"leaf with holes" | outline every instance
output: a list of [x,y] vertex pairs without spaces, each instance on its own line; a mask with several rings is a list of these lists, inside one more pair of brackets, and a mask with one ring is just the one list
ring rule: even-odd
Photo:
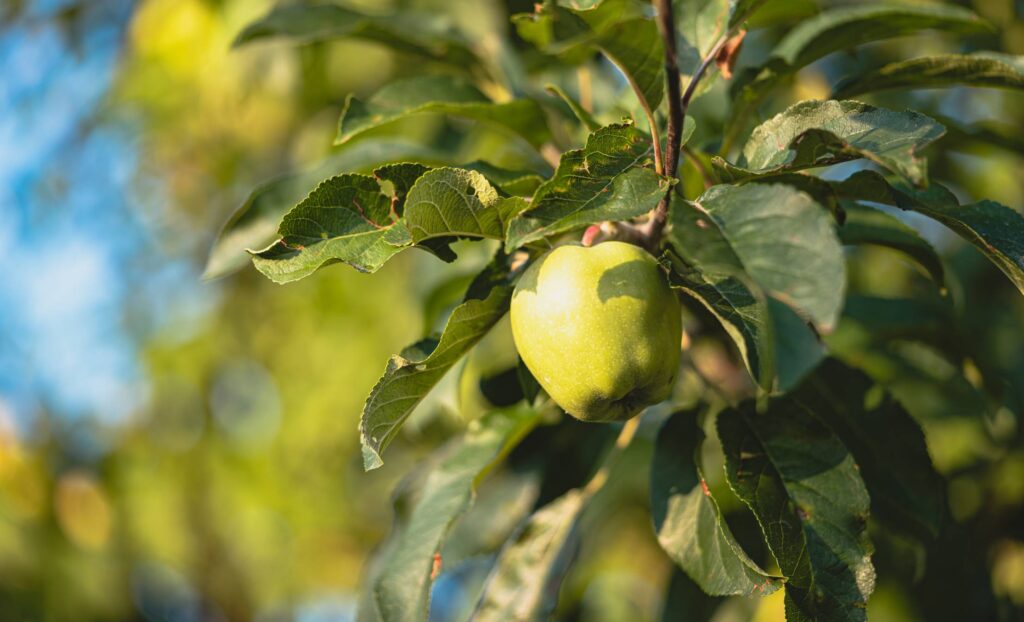
[[408,231],[399,222],[390,198],[383,194],[376,179],[365,175],[347,174],[331,178],[323,182],[306,198],[286,214],[278,230],[279,240],[263,250],[254,253],[253,263],[261,273],[278,283],[285,283],[308,276],[322,266],[342,261],[364,272],[374,272],[411,242]]
[[944,127],[925,115],[911,111],[899,112],[878,108],[854,101],[806,101],[794,105],[756,128],[744,148],[740,165],[735,166],[720,158],[714,158],[713,163],[722,181],[737,181],[753,176],[770,175],[835,164],[859,158],[863,158],[895,172],[919,187],[927,184],[925,160],[916,154],[943,135]]
[[650,169],[652,154],[650,143],[645,135],[630,124],[608,125],[592,133],[584,149],[569,151],[563,155],[555,175],[537,189],[528,208],[513,218],[508,229],[506,248],[511,250],[528,243],[606,220],[623,220],[645,214],[655,207],[668,190],[671,182]]
[[783,397],[771,402],[766,413],[757,413],[753,401],[721,413],[718,419],[718,430],[726,458],[726,476],[734,491],[753,511],[785,578],[786,620],[865,622],[866,603],[874,587],[875,574],[870,559],[872,548],[865,531],[870,501],[852,454],[826,425],[793,400]]

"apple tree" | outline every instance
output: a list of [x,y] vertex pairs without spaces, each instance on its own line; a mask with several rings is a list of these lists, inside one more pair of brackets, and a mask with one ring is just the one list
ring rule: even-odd
[[[934,465],[921,422],[946,409],[996,422],[1024,415],[1024,360],[999,345],[998,326],[1021,332],[1019,292],[1024,290],[1024,217],[1013,207],[976,195],[962,168],[983,168],[994,148],[1024,153],[1018,137],[982,114],[963,119],[978,95],[1024,90],[1024,58],[1000,53],[997,26],[954,4],[789,2],[765,0],[549,0],[510,9],[511,24],[483,36],[464,27],[465,17],[411,3],[389,12],[365,12],[334,4],[283,4],[243,30],[238,45],[273,37],[307,43],[347,37],[377,42],[407,59],[412,70],[366,98],[347,96],[337,127],[336,150],[319,169],[282,178],[257,189],[224,227],[213,249],[207,274],[224,274],[247,261],[276,284],[296,281],[338,262],[368,274],[412,248],[477,271],[439,286],[424,323],[439,329],[390,358],[358,417],[364,469],[387,469],[387,452],[426,397],[455,377],[465,429],[419,462],[394,493],[394,527],[366,568],[360,620],[439,620],[437,583],[478,552],[476,578],[463,580],[464,617],[475,620],[536,620],[566,613],[558,592],[592,523],[586,518],[615,482],[648,482],[651,535],[677,570],[664,598],[664,619],[707,619],[726,597],[783,594],[786,620],[862,621],[887,559],[916,555],[922,568],[951,565],[945,475]],[[508,470],[533,484],[525,504],[498,503],[476,504],[479,494]],[[1020,431],[1013,427],[996,441],[1016,443]],[[945,588],[921,568],[934,593]]]

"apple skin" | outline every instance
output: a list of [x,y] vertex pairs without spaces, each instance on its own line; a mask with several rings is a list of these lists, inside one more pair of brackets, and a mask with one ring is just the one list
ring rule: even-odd
[[524,363],[551,398],[568,413],[581,420],[592,422],[624,421],[633,417],[646,407],[669,398],[680,359],[681,327],[681,306],[654,257],[638,246],[611,240],[592,247],[569,245],[557,247],[533,263],[522,275],[513,294],[510,314],[514,343]]

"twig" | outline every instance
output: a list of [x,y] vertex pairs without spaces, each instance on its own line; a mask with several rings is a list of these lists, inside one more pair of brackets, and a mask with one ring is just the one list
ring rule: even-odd
[[[691,78],[685,90],[680,97],[680,74],[678,69],[672,0],[656,0],[657,8],[657,23],[664,43],[668,101],[669,112],[668,116],[667,143],[663,159],[666,176],[678,180],[678,163],[680,154],[681,138],[686,111],[701,79],[729,39],[726,32],[713,47]],[[672,189],[670,189],[652,212],[648,221],[642,226],[647,248],[652,249],[657,247],[667,222]]]

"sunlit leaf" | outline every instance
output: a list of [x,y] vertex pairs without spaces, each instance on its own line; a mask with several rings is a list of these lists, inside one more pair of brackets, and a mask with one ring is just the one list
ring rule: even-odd
[[628,123],[602,127],[590,135],[585,148],[564,153],[554,176],[538,188],[529,207],[513,219],[509,227],[506,247],[510,250],[527,243],[606,220],[622,220],[642,215],[655,207],[669,188],[669,181],[650,169],[653,153],[648,137]]
[[744,121],[774,88],[803,67],[829,54],[872,42],[912,34],[923,30],[934,29],[955,33],[967,34],[991,31],[991,27],[971,11],[951,5],[935,3],[919,4],[886,2],[834,7],[799,23],[779,42],[763,64],[746,72],[735,83],[732,89],[733,102],[726,130],[725,145],[730,145],[744,128]]
[[429,238],[452,236],[503,239],[509,220],[526,206],[524,199],[501,197],[482,173],[456,168],[439,168],[421,175],[408,193],[403,221],[417,243]]
[[869,557],[873,549],[867,538],[866,528],[870,499],[852,455],[832,431],[801,405],[783,396],[771,402],[766,413],[758,413],[752,401],[718,415],[718,430],[726,458],[726,474],[732,488],[753,511],[785,578],[787,620],[803,621],[865,621],[867,599],[874,587],[875,573]]
[[531,196],[545,179],[537,172],[522,170],[508,170],[481,160],[477,160],[460,166],[459,168],[480,172],[493,185],[509,195],[518,196]]
[[726,181],[734,181],[757,175],[769,175],[834,164],[860,158],[865,158],[898,174],[920,187],[927,183],[925,160],[917,155],[922,149],[943,135],[944,127],[923,114],[910,111],[899,112],[878,108],[854,101],[807,101],[796,104],[756,128],[745,146],[739,166],[733,166],[720,157],[713,161],[719,176]]
[[278,283],[285,283],[308,276],[322,266],[342,261],[364,272],[374,272],[410,242],[409,233],[399,222],[391,207],[391,200],[383,194],[377,180],[372,177],[355,174],[347,174],[331,178],[323,182],[306,198],[286,214],[278,230],[279,240],[253,255],[253,263],[261,273]]
[[911,89],[945,87],[958,85],[1023,90],[1024,86],[1024,58],[987,52],[966,55],[952,54],[921,57],[900,61],[869,70],[862,74],[842,81],[834,90],[833,98],[841,99],[865,93],[896,89]]
[[[383,375],[367,398],[359,425],[365,470],[372,470],[383,465],[382,454],[416,406],[458,360],[507,312],[512,292],[511,284],[506,281],[487,279],[489,286],[471,284],[468,296],[483,296],[468,299],[453,311],[439,339],[415,353],[407,352],[392,357]],[[497,267],[491,266],[484,272],[499,271]],[[497,260],[493,263],[504,264]]]
[[[489,413],[469,426],[464,437],[442,450],[442,454],[425,467],[427,473],[418,473],[423,482],[414,493],[408,489],[395,503],[397,518],[390,538],[395,544],[383,546],[388,556],[377,562],[380,570],[374,578],[373,601],[376,617],[382,620],[426,620],[429,609],[431,586],[437,575],[437,563],[444,564],[445,560],[439,557],[443,543],[454,523],[473,503],[477,486],[483,477],[537,423],[538,413],[526,407]],[[367,612],[361,612],[364,618],[374,617]]]
[[479,622],[529,622],[547,619],[554,608],[561,582],[568,568],[576,543],[578,520],[586,498],[579,490],[571,490],[534,513],[520,531],[504,547],[488,580],[482,597],[472,618]]
[[426,113],[440,113],[477,120],[501,127],[523,138],[536,148],[551,137],[544,115],[538,104],[531,100],[521,99],[498,103],[491,101],[472,85],[454,76],[438,75],[427,75],[391,82],[364,102],[350,95],[346,101],[339,123],[336,144],[343,144],[371,129],[411,115]]
[[680,412],[673,415],[662,427],[657,438],[651,470],[651,512],[659,542],[665,551],[709,595],[767,595],[781,586],[780,578],[769,575],[750,559],[735,539],[705,481],[700,461],[700,448],[705,436],[697,424],[694,412]]

